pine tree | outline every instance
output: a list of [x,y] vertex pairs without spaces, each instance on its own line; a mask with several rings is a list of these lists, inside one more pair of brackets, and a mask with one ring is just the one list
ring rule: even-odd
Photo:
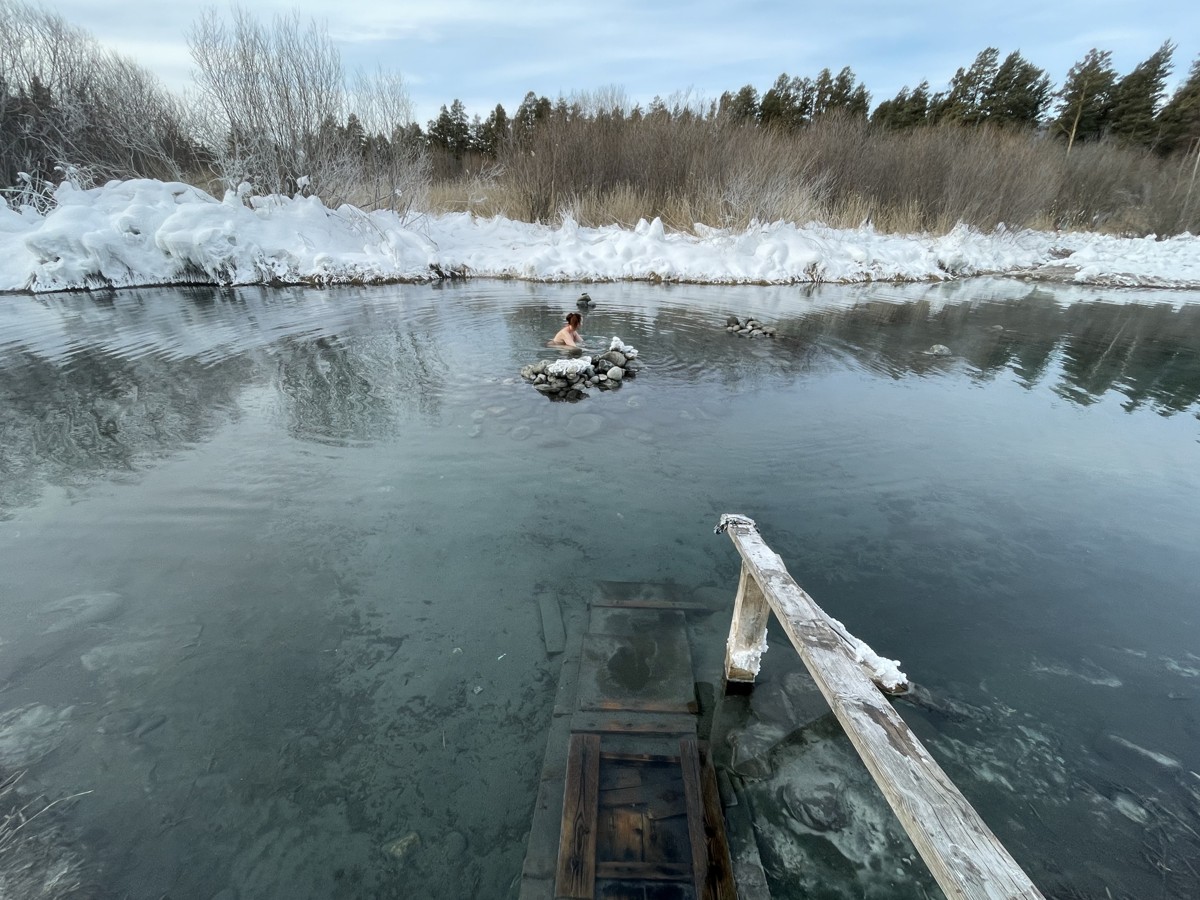
[[1160,113],[1158,118],[1161,141],[1159,148],[1164,154],[1177,151],[1188,152],[1200,149],[1200,56],[1193,62],[1187,80],[1180,85]]
[[981,106],[982,117],[986,122],[1002,125],[1035,126],[1048,105],[1050,93],[1050,80],[1044,71],[1023,58],[1018,51],[1009,54],[999,66],[990,84],[985,90]]
[[470,147],[470,127],[464,106],[460,100],[455,99],[448,110],[444,104],[440,109],[438,118],[430,122],[428,128],[428,137],[431,144],[442,148],[450,153],[457,159],[461,159],[463,155]]
[[1064,85],[1056,95],[1059,99],[1058,114],[1051,124],[1051,130],[1067,137],[1067,154],[1077,141],[1097,140],[1105,133],[1109,123],[1116,79],[1116,73],[1111,64],[1111,52],[1093,48],[1069,70]]
[[1165,82],[1171,71],[1174,45],[1168,40],[1153,54],[1118,81],[1114,89],[1111,116],[1111,133],[1128,142],[1152,148],[1157,143],[1158,133],[1156,114],[1165,94]]
[[512,137],[519,142],[527,142],[540,123],[545,122],[550,116],[552,108],[551,101],[545,96],[540,97],[530,91],[526,95],[516,112],[512,124]]
[[786,73],[782,73],[771,88],[763,94],[759,112],[760,121],[763,125],[790,130],[795,130],[807,122],[811,116],[814,87],[811,81],[797,77],[789,77]]
[[501,147],[509,138],[509,122],[506,112],[501,104],[498,104],[485,120],[474,129],[474,137],[473,144],[478,151],[493,158],[497,156]]
[[745,123],[754,123],[759,117],[759,99],[757,90],[751,85],[747,84],[733,94],[726,92],[721,95],[718,108],[718,114],[724,116],[728,121],[736,124]]
[[929,105],[929,83],[923,80],[915,89],[910,90],[906,84],[894,98],[881,102],[871,114],[870,121],[872,125],[892,129],[905,129],[925,124]]
[[998,48],[989,47],[981,51],[968,69],[959,68],[951,80],[949,91],[935,95],[930,105],[930,119],[935,122],[946,122],[962,124],[978,124],[986,118],[985,101],[988,92],[995,80],[998,68]]

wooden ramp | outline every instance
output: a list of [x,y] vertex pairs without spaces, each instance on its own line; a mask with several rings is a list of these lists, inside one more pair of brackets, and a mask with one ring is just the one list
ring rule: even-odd
[[563,670],[521,885],[521,900],[734,900],[736,894],[715,773],[704,742],[698,737],[694,679],[683,611],[696,607],[673,595],[668,586],[602,582],[600,598],[592,604],[588,618],[567,641]]

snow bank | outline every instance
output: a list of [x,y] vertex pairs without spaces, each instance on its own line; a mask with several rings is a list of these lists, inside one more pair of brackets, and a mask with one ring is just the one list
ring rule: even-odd
[[386,211],[366,213],[347,205],[333,211],[314,198],[250,198],[233,191],[220,200],[186,184],[134,179],[84,191],[65,184],[56,191],[57,206],[44,216],[29,208],[17,211],[0,207],[0,291],[38,291],[196,282],[229,284],[374,282],[429,279],[434,270],[548,281],[621,280],[781,284],[812,282],[928,281],[986,274],[1011,274],[1097,284],[1200,288],[1200,238],[1188,235],[1162,240],[1004,230],[986,234],[961,226],[944,236],[879,234],[869,227],[838,230],[817,224],[759,223],[739,232],[696,225],[696,234],[668,233],[658,219],[633,227],[584,228],[570,219],[555,227],[461,214],[404,218]]

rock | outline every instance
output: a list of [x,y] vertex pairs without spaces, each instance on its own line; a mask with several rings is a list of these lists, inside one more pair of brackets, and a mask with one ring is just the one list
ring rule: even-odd
[[952,355],[952,351],[947,346],[940,344],[933,344],[925,354],[940,357],[947,357]]
[[108,713],[101,717],[97,724],[96,730],[103,734],[130,734],[138,728],[142,721],[141,715],[131,710],[122,710]]
[[840,831],[850,823],[850,816],[843,796],[834,786],[829,784],[801,786],[786,782],[779,788],[779,797],[780,805],[788,810],[797,821],[812,830],[819,832]]
[[401,860],[408,856],[421,842],[420,835],[414,830],[400,837],[392,840],[384,845],[383,849],[386,854],[394,859]]
[[608,372],[607,374],[610,381],[621,381],[625,374],[623,369],[618,366],[613,366]]
[[467,839],[459,832],[455,831],[451,831],[442,839],[442,849],[446,856],[451,859],[456,859],[464,856],[467,848]]
[[0,766],[10,772],[30,766],[59,746],[64,739],[73,707],[57,711],[43,704],[29,704],[0,714]]
[[735,328],[739,328],[741,324],[737,316],[732,316],[727,317],[726,323],[727,327]]
[[108,621],[116,617],[121,611],[124,602],[122,596],[111,591],[85,594],[73,595],[51,603],[39,610],[38,617],[49,624],[43,633],[48,634],[73,628],[78,626],[95,624]]
[[595,303],[587,292],[582,292],[577,301],[577,306],[584,307],[594,306]]
[[731,748],[730,765],[734,772],[747,778],[766,778],[773,774],[774,768],[771,757],[773,749],[786,737],[786,732],[778,727],[765,725],[761,723],[754,723],[746,727],[730,732],[727,738]]

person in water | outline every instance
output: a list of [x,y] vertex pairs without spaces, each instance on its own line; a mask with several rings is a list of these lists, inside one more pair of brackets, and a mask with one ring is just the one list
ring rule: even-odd
[[566,317],[566,324],[554,337],[549,343],[553,346],[577,347],[582,346],[583,337],[578,331],[582,321],[582,316],[577,312],[571,312]]

